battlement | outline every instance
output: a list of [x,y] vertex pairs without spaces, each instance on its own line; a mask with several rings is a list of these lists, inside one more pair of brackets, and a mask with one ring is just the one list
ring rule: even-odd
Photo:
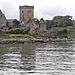
[[34,9],[34,6],[30,6],[24,5],[26,6],[19,6],[19,9]]

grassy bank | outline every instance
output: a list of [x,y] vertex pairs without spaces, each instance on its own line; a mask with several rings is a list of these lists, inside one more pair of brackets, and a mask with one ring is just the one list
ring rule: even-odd
[[61,31],[57,31],[59,32],[54,36],[48,35],[50,36],[42,36],[36,35],[22,34],[14,34],[4,33],[0,33],[0,41],[5,40],[5,41],[8,40],[25,40],[23,41],[32,40],[37,40],[35,39],[44,40],[52,40],[50,39],[54,40],[57,39],[55,40],[59,39],[70,38],[75,38],[75,29],[72,31],[68,32],[65,30]]
[[34,35],[22,34],[1,34],[0,37],[0,41],[5,40],[32,40],[39,39],[46,40],[46,37],[38,36],[39,35]]

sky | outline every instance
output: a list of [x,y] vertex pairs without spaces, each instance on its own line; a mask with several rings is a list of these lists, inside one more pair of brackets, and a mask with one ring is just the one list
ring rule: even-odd
[[73,16],[74,21],[75,19],[75,0],[0,0],[0,10],[2,10],[2,11],[5,15],[7,19],[18,19],[18,21],[20,17],[19,16],[19,6],[27,5],[32,6],[34,6],[34,18],[39,18],[37,19],[44,18],[45,20],[49,20],[53,19],[54,16],[64,16],[68,15]]

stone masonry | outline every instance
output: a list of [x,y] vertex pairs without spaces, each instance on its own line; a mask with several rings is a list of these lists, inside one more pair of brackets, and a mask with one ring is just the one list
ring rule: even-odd
[[39,20],[34,18],[34,6],[28,6],[24,5],[26,6],[19,6],[20,13],[19,11],[20,15],[20,23],[19,21],[15,19],[11,19],[7,20],[3,13],[2,13],[0,9],[0,29],[7,30],[15,28],[22,28],[26,29],[26,28],[30,27],[30,32],[29,33],[33,35],[37,34],[38,35],[44,35],[47,30],[46,29],[46,24],[43,18],[42,18]]
[[41,30],[41,32],[46,31],[46,25],[44,20],[43,19],[42,17],[40,20],[40,21],[34,19],[34,6],[21,6],[19,7],[20,11],[20,22],[21,28],[25,28],[30,27],[30,34],[33,34],[31,35],[35,34],[39,34],[40,32]]
[[4,14],[3,14],[1,10],[0,11],[0,29],[8,28],[7,27],[7,21]]
[[19,7],[20,11],[20,23],[21,25],[25,25],[28,21],[33,19],[34,17],[34,6],[21,6]]

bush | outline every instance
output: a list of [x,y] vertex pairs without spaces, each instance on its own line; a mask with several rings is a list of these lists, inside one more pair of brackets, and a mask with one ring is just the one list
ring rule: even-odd
[[1,29],[0,30],[0,34],[2,34],[3,33]]
[[13,34],[28,34],[30,30],[29,26],[26,30],[23,28],[17,28],[6,31],[6,33]]
[[57,36],[57,37],[62,38],[67,38],[68,33],[66,29],[62,30],[64,31],[58,31]]
[[24,30],[25,29],[19,28],[15,28],[17,29],[13,29],[6,31],[6,33],[15,34],[22,34]]
[[27,34],[28,34],[30,30],[30,27],[29,27],[24,31],[26,35]]

